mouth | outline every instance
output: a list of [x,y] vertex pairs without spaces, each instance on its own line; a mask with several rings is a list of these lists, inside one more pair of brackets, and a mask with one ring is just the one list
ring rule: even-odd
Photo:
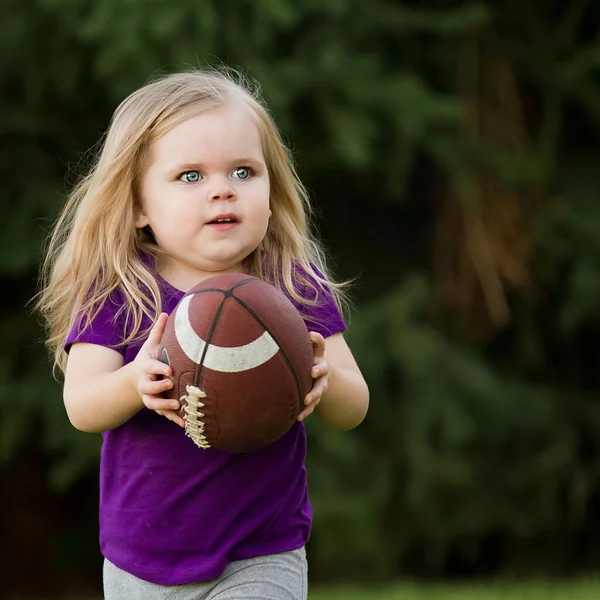
[[207,222],[207,225],[230,225],[237,224],[239,221],[236,215],[232,214],[225,215],[219,215],[213,219]]
[[219,215],[206,223],[207,226],[212,230],[222,232],[226,232],[235,228],[236,228],[239,223],[239,220],[237,216],[233,214],[225,214],[223,215]]

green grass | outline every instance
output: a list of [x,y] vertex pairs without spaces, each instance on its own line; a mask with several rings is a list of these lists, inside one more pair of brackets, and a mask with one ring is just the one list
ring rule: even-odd
[[561,582],[517,583],[465,585],[400,585],[396,587],[374,588],[369,589],[356,587],[315,589],[309,593],[309,600],[600,600],[600,579],[593,581]]

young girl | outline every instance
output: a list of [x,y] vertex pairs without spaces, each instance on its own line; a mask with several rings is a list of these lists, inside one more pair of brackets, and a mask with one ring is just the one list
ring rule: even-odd
[[[304,599],[307,595],[307,569],[304,549],[312,525],[305,470],[306,436],[303,420],[314,411],[330,427],[346,430],[358,426],[367,412],[369,390],[341,333],[346,329],[339,310],[343,289],[329,280],[320,247],[309,234],[309,203],[278,130],[256,91],[225,73],[192,72],[164,76],[134,92],[117,108],[95,165],[70,196],[51,236],[39,306],[49,326],[49,344],[64,375],[64,402],[70,422],[81,431],[103,433],[100,472],[100,544],[104,559],[104,587],[106,599]],[[224,272],[244,272],[263,278],[285,291],[303,315],[314,345],[313,386],[296,424],[279,441],[259,451],[243,454],[198,449],[182,430],[179,401],[162,397],[170,388],[169,367],[158,360],[158,348],[167,317],[187,290],[205,278]]]

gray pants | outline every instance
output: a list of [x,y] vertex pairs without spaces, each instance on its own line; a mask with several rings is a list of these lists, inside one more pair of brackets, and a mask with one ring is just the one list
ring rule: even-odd
[[104,561],[103,577],[105,600],[307,600],[307,565],[305,548],[293,551],[262,556],[234,562],[228,565],[219,579],[202,582],[170,586],[157,585],[140,579],[123,571],[108,561]]

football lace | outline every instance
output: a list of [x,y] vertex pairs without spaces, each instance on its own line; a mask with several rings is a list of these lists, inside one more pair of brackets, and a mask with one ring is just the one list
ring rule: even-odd
[[206,398],[206,393],[196,386],[188,385],[186,387],[187,395],[182,396],[181,400],[186,402],[183,406],[186,436],[190,437],[199,448],[206,449],[211,447],[204,434],[204,424],[203,420],[204,414],[200,411],[206,405],[200,400]]

